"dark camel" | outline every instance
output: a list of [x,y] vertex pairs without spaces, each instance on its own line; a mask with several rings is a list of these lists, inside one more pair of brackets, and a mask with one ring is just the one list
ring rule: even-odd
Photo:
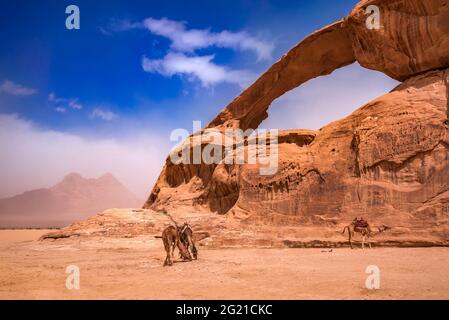
[[196,260],[198,256],[198,251],[195,245],[193,238],[193,231],[191,227],[188,223],[184,223],[184,225],[180,228],[179,229],[180,239],[184,246],[185,246],[188,252],[190,249],[194,259]]

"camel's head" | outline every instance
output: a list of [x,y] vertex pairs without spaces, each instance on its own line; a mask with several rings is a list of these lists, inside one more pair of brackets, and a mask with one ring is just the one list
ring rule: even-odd
[[187,249],[184,248],[181,252],[181,255],[184,261],[185,260],[191,261],[192,259],[192,257],[190,253]]
[[390,227],[386,225],[382,225],[378,228],[379,230],[379,232],[384,232],[392,229],[390,228],[392,227]]

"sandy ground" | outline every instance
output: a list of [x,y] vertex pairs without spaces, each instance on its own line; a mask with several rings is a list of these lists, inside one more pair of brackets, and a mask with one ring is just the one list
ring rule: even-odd
[[[391,248],[378,248],[367,250],[342,248],[333,250],[313,249],[200,249],[199,260],[191,262],[178,262],[172,267],[162,267],[164,256],[161,240],[146,238],[120,239],[101,239],[85,241],[68,241],[40,242],[34,241],[47,230],[26,230],[22,231],[0,231],[0,299],[449,299],[449,278],[447,272],[449,265],[449,248],[420,248],[413,249]],[[380,268],[380,290],[369,290],[365,287],[366,267],[374,264]],[[70,264],[80,267],[80,290],[68,290],[65,285],[67,275],[65,271]]]

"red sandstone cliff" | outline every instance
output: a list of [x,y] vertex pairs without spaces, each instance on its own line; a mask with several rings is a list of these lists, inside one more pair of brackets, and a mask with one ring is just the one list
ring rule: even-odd
[[[404,83],[391,92],[365,105],[346,118],[328,125],[317,132],[301,131],[281,133],[279,152],[279,171],[273,176],[261,176],[257,165],[200,164],[174,165],[169,158],[144,208],[189,207],[224,214],[232,213],[241,218],[243,223],[291,226],[341,225],[361,215],[375,223],[386,223],[396,226],[396,230],[433,241],[445,243],[449,235],[449,99],[449,0],[369,0],[360,2],[346,18],[312,34],[287,53],[252,85],[226,107],[207,127],[223,131],[227,128],[256,128],[267,116],[267,110],[273,100],[290,90],[315,77],[326,75],[339,68],[357,61],[364,67],[380,71]],[[381,15],[381,29],[369,30],[365,24],[367,16],[365,9],[369,5],[378,5]]]

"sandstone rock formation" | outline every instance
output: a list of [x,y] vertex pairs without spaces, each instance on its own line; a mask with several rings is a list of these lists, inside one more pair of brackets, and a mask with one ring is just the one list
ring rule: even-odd
[[[353,51],[358,62],[363,66],[367,68],[380,71],[399,81],[404,81],[410,77],[430,70],[441,69],[449,66],[449,58],[447,54],[449,45],[449,0],[365,0],[360,2],[346,19],[343,27],[350,34]],[[366,8],[370,5],[379,6],[381,30],[371,30],[366,27]]]
[[[449,67],[448,49],[449,45],[449,0],[364,0],[358,4],[348,17],[312,34],[289,51],[251,86],[225,108],[208,126],[221,128],[236,126],[243,129],[251,128],[255,129],[267,116],[266,110],[274,100],[286,92],[313,78],[329,74],[339,68],[357,61],[364,67],[382,72],[401,82],[410,77],[427,71]],[[376,5],[380,11],[380,30],[367,29],[366,24],[368,16],[365,9],[370,5]]]
[[[287,53],[252,85],[226,107],[208,126],[223,133],[226,128],[255,129],[267,116],[267,109],[274,100],[286,92],[315,77],[326,75],[339,68],[357,61],[364,67],[380,71],[403,83],[391,92],[369,103],[342,120],[332,123],[316,132],[299,130],[284,132],[280,135],[279,156],[279,170],[273,176],[260,176],[258,165],[200,164],[173,164],[169,158],[144,208],[188,208],[233,216],[243,225],[315,228],[313,232],[305,232],[310,239],[331,238],[328,228],[337,229],[357,216],[363,216],[373,223],[385,223],[394,226],[393,236],[409,242],[448,245],[449,227],[449,70],[449,0],[366,0],[359,3],[348,17],[312,34]],[[380,8],[380,30],[371,30],[366,27],[366,7],[374,4]],[[304,240],[293,240],[288,243],[293,246],[295,242]],[[301,239],[301,231],[294,236]]]

